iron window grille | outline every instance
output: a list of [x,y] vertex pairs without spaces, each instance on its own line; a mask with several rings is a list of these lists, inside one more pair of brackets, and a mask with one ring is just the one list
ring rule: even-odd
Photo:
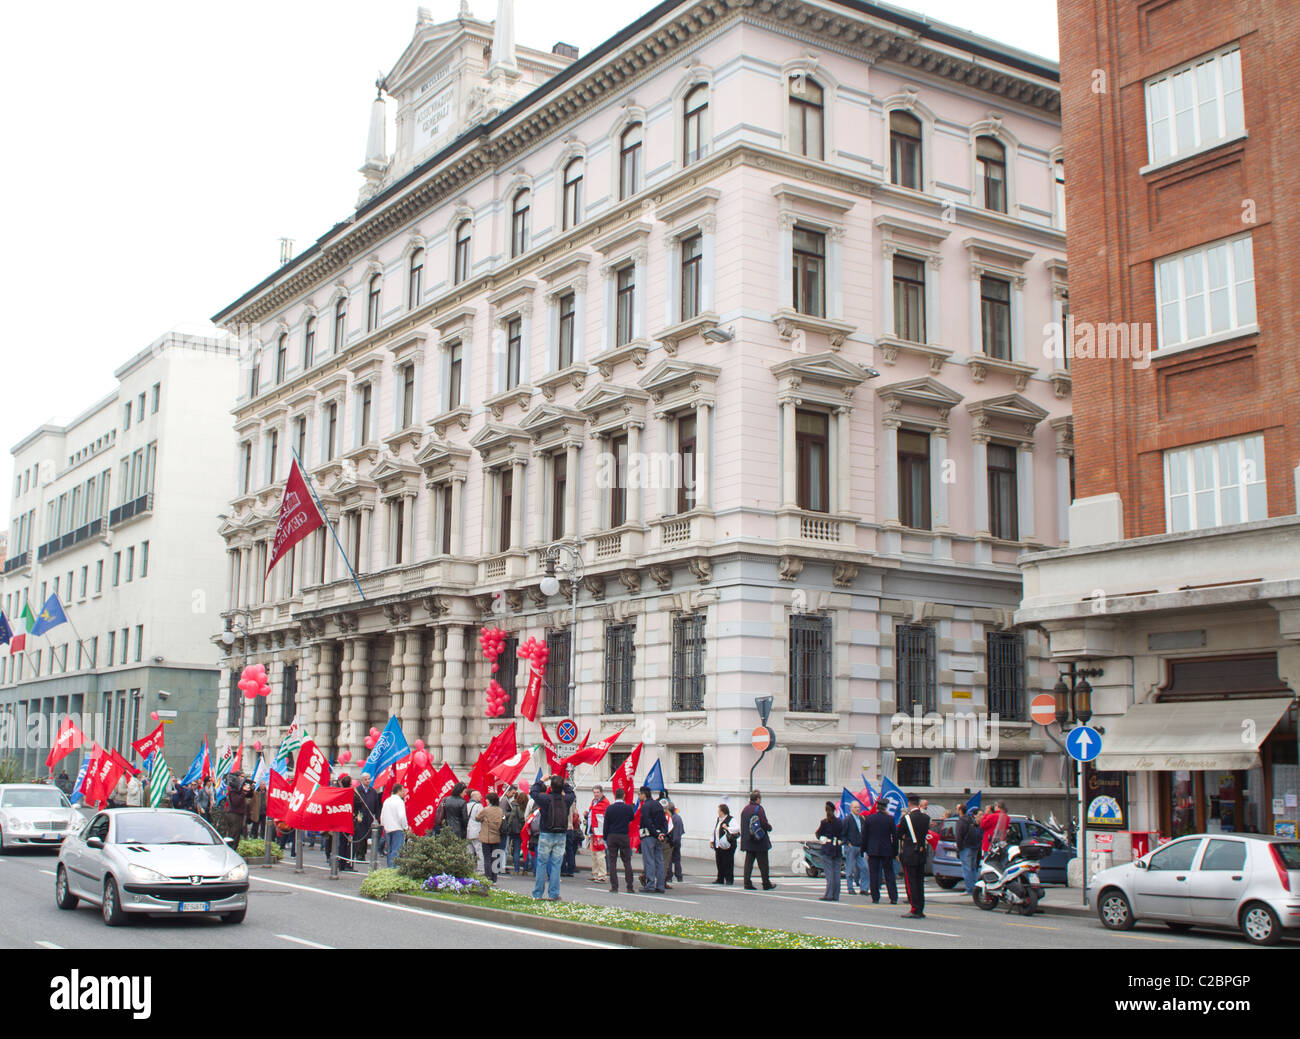
[[677,755],[678,762],[677,777],[677,783],[699,784],[704,782],[704,756],[702,752],[682,752]]
[[519,659],[517,655],[518,639],[516,635],[508,635],[504,641],[503,651],[498,660],[498,672],[494,677],[507,693],[507,700],[504,706],[503,718],[514,718],[516,713],[518,667]]
[[936,711],[936,652],[935,629],[928,625],[900,624],[896,626],[897,706],[899,711],[908,711],[919,705],[924,712]]
[[705,678],[704,669],[704,613],[679,615],[673,619],[672,645],[672,699],[671,710],[676,711],[698,711],[704,709]]
[[1005,720],[1019,721],[1024,720],[1025,702],[1025,654],[1024,635],[1019,632],[988,632],[986,636],[986,668],[988,679],[988,711]]
[[1020,763],[1018,759],[999,758],[988,760],[988,782],[991,787],[1017,787],[1021,786],[1020,777]]
[[545,687],[542,714],[551,717],[568,715],[569,711],[569,678],[571,663],[571,634],[568,629],[548,632],[546,638],[549,655],[545,671]]
[[931,785],[931,760],[927,757],[899,757],[897,761],[898,784],[905,789],[916,787],[927,787]]
[[826,760],[825,755],[791,754],[789,758],[790,778],[790,786],[826,786]]
[[281,726],[291,725],[297,711],[297,665],[285,664],[282,671],[282,692],[279,722]]
[[604,714],[628,714],[633,712],[633,678],[635,649],[634,644],[635,624],[607,624],[605,634]]
[[790,686],[789,691],[790,711],[831,712],[833,708],[832,663],[832,618],[827,615],[799,615],[790,617]]

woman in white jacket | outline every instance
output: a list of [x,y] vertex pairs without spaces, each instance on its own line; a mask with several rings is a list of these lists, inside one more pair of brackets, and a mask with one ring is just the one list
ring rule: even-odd
[[478,790],[469,790],[467,794],[467,826],[466,837],[470,844],[470,848],[475,858],[475,870],[483,873],[482,843],[480,837],[482,826],[480,818],[483,810],[482,795]]

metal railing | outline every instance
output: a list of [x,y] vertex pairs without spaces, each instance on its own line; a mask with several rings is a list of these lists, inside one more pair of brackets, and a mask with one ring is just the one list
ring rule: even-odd
[[140,496],[115,508],[110,511],[109,526],[112,527],[135,517],[152,511],[153,503],[153,492]]

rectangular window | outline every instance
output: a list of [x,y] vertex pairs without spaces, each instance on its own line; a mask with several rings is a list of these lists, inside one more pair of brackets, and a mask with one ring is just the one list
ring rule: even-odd
[[583,209],[582,201],[583,165],[582,160],[574,160],[569,163],[564,172],[564,181],[562,205],[562,230],[567,230],[575,226],[581,221]]
[[930,439],[928,434],[899,429],[897,436],[898,444],[899,518],[905,527],[924,530],[931,529],[930,459],[929,449]]
[[131,424],[132,406],[131,401],[127,401],[124,406],[124,416],[123,427],[124,431],[129,429]]
[[704,756],[702,752],[681,752],[677,755],[678,767],[677,783],[699,784],[704,782]]
[[672,711],[699,711],[704,709],[705,680],[704,667],[704,613],[678,615],[673,618],[672,673]]
[[522,255],[528,249],[530,214],[529,195],[526,190],[520,192],[515,199],[512,217],[512,227],[511,254],[512,258]]
[[126,553],[126,582],[129,583],[133,581],[134,575],[134,570],[135,548],[132,546],[127,548]]
[[796,312],[817,317],[825,317],[825,234],[796,226],[793,233],[793,307]]
[[1025,713],[1025,649],[1023,632],[995,632],[986,633],[986,669],[988,684],[988,709],[990,713],[998,715],[1002,720],[1023,721]]
[[570,632],[566,629],[547,632],[546,640],[549,653],[544,676],[545,687],[543,701],[542,714],[551,717],[568,716],[570,705],[569,689],[570,673]]
[[937,695],[936,672],[936,645],[934,628],[928,625],[898,624],[895,633],[897,710],[906,713],[918,705],[925,713],[936,710]]
[[414,422],[415,394],[415,364],[406,364],[401,370],[402,389],[400,427],[404,429],[412,426]]
[[382,277],[376,274],[370,281],[368,289],[367,302],[367,314],[366,331],[371,332],[378,328],[380,321],[381,291]]
[[512,525],[511,521],[513,508],[513,471],[507,468],[500,471],[497,476],[499,492],[498,507],[498,551],[504,552],[512,548]]
[[337,446],[338,407],[337,402],[332,402],[327,407],[325,456],[327,461],[335,457]]
[[248,494],[251,489],[252,451],[252,446],[251,442],[245,442],[242,446],[241,475],[240,481],[243,494]]
[[1235,44],[1231,49],[1198,58],[1192,62],[1147,81],[1145,88],[1149,163],[1157,163],[1213,147],[1245,133],[1240,54]]
[[627,345],[634,337],[635,296],[636,292],[634,265],[628,265],[618,271],[616,278],[616,327],[615,346]]
[[1020,763],[1019,759],[1004,758],[988,759],[987,765],[988,771],[988,782],[990,787],[1005,788],[1014,788],[1020,786]]
[[829,615],[791,615],[789,628],[790,676],[789,701],[791,711],[814,712],[829,712],[833,710],[832,666],[832,620]]
[[558,337],[557,370],[565,369],[573,363],[576,312],[576,297],[574,293],[567,293],[558,300]]
[[917,118],[904,111],[895,110],[890,113],[890,146],[891,180],[894,184],[915,190],[922,190],[922,154],[921,123]]
[[619,194],[620,200],[627,199],[641,189],[641,151],[643,139],[643,126],[638,122],[628,127],[620,137],[620,167]]
[[460,284],[468,278],[470,271],[470,257],[472,224],[469,220],[463,220],[457,228],[454,255],[454,263],[453,284]]
[[160,401],[160,383],[155,383],[152,388],[151,405],[151,414],[157,414],[159,409]]
[[271,431],[268,436],[268,484],[272,484],[276,482],[277,478],[278,448],[278,431]]
[[233,728],[239,727],[240,721],[240,701],[242,694],[237,687],[239,679],[239,671],[230,672],[227,697],[226,726]]
[[96,563],[95,590],[95,594],[98,595],[102,593],[103,577],[104,564],[103,560],[98,560]]
[[1011,343],[1010,282],[1000,278],[982,276],[980,280],[982,349],[988,357],[1011,361]]
[[520,382],[522,343],[522,318],[514,317],[507,322],[506,341],[505,389],[509,390],[518,386]]
[[113,570],[112,587],[118,587],[120,583],[121,571],[121,561],[122,553],[119,551],[114,553],[113,560]]
[[301,416],[296,420],[295,427],[295,451],[299,462],[305,464],[307,453],[306,449],[307,443],[307,420],[306,416]]
[[137,625],[135,629],[135,649],[134,658],[135,662],[142,662],[143,650],[143,625]]
[[461,344],[455,343],[449,349],[449,369],[447,410],[452,410],[460,406],[462,395],[462,366],[463,352]]
[[696,430],[697,426],[695,412],[688,412],[678,417],[676,424],[677,434],[678,456],[680,460],[680,480],[677,496],[677,513],[685,513],[694,508],[697,500],[696,489],[696,457],[697,447]]
[[563,453],[554,453],[552,457],[551,516],[551,539],[559,539],[565,535],[565,504],[567,493],[567,455]]
[[120,630],[120,663],[125,665],[128,661],[129,651],[129,628],[124,628]]
[[1004,146],[994,138],[985,136],[977,138],[976,145],[977,166],[983,183],[983,203],[986,210],[1002,213],[1007,213],[1006,153]]
[[609,438],[608,444],[609,458],[606,464],[612,464],[613,472],[613,480],[609,495],[609,528],[617,528],[627,522],[628,456],[628,440],[626,435]]
[[287,334],[281,334],[278,339],[277,348],[275,370],[276,385],[283,383],[285,379],[287,368],[287,346],[288,338]]
[[826,786],[826,755],[791,754],[789,758],[790,786],[814,786],[821,787]]
[[701,312],[702,235],[696,234],[681,241],[681,283],[680,320],[684,322],[696,317]]
[[405,528],[405,500],[399,497],[389,502],[390,528],[390,557],[394,565],[401,565],[403,561],[403,551]]
[[797,501],[799,508],[809,511],[829,512],[829,420],[826,414],[799,410],[796,414],[796,459]]
[[927,757],[899,757],[897,761],[897,769],[898,783],[903,789],[907,790],[913,787],[927,787],[931,785],[931,760]]
[[989,530],[994,537],[1013,541],[1018,540],[1018,501],[1016,449],[1007,445],[989,444],[987,450]]
[[297,712],[297,666],[292,664],[284,664],[282,671],[282,692],[279,723],[282,727],[291,725]]
[[438,489],[441,496],[441,520],[442,524],[440,549],[442,554],[451,554],[453,513],[452,514],[453,492],[451,483],[446,483]]
[[619,769],[630,756],[630,752],[624,751],[615,751],[611,750],[605,759],[609,762],[609,779],[618,774]]
[[1174,533],[1266,519],[1268,514],[1263,436],[1257,436],[1200,444],[1168,451],[1164,460],[1167,532]]
[[1158,323],[1158,343],[1161,348],[1191,342],[1210,335],[1253,326],[1256,321],[1252,239],[1246,236],[1205,245],[1180,254],[1155,261],[1155,281]]
[[[87,597],[89,568],[88,565],[82,567],[80,575],[79,598],[83,600]],[[142,560],[142,576],[147,563]],[[147,560],[147,546],[148,542],[145,542],[146,549],[145,560]]]
[[925,266],[923,261],[903,256],[895,256],[893,262],[893,277],[895,334],[909,342],[926,343],[925,310],[926,301]]
[[363,445],[371,442],[372,438],[371,422],[373,390],[371,384],[367,383],[360,388],[360,408],[359,437],[358,444]]
[[606,624],[605,637],[604,714],[630,714],[633,710],[633,685],[635,624]]
[[[145,540],[141,544],[140,578],[147,577],[149,558],[149,541]],[[84,572],[83,574],[83,587],[84,585]]]

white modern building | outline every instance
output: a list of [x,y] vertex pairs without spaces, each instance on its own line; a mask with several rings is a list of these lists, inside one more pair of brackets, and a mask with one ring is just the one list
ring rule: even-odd
[[213,473],[225,471],[233,442],[227,409],[238,371],[237,348],[224,338],[168,333],[115,370],[116,389],[64,426],[42,425],[14,446],[10,535],[0,602],[16,633],[24,630],[20,615],[27,604],[36,615],[51,595],[58,595],[69,621],[40,636],[29,635],[23,653],[0,652],[0,711],[10,716],[6,733],[38,734],[38,746],[0,747],[0,756],[18,752],[28,775],[41,771],[49,748],[50,720],[69,713],[82,717],[87,735],[130,756],[130,742],[153,728],[152,711],[170,719],[166,744],[169,765],[184,768],[207,733],[212,736],[218,670],[211,635],[219,630],[225,572],[222,546],[209,532],[225,505],[226,487]]
[[[772,696],[777,746],[752,773],[783,840],[801,839],[814,827],[824,799],[886,776],[946,807],[977,789],[1043,815],[1064,808],[1061,757],[1028,723],[1027,699],[1056,680],[1038,636],[1013,629],[1022,550],[1060,545],[1071,491],[1070,372],[1043,350],[1043,328],[1067,308],[1057,74],[1054,64],[901,12],[827,0],[665,2],[585,57],[516,47],[511,2],[502,0],[495,23],[421,20],[375,103],[359,208],[311,247],[213,318],[259,344],[241,378],[227,543],[233,669],[244,659],[265,662],[274,687],[267,722],[244,735],[273,743],[295,711],[325,747],[361,754],[365,731],[393,714],[459,772],[509,719],[485,718],[483,692],[491,676],[475,637],[485,623],[552,647],[541,719],[601,735],[629,726],[600,778],[640,739],[690,820],[750,788],[756,697]],[[330,534],[320,531],[262,580],[292,448],[305,464],[358,574],[363,601]],[[951,721],[947,733],[895,728],[892,716],[913,707]],[[525,676],[509,647],[497,680],[521,697]],[[558,544],[559,595],[541,591],[549,547]],[[224,739],[238,732],[238,692],[225,692]],[[384,141],[385,104],[397,106],[396,149]],[[995,753],[972,730],[992,712]],[[520,722],[525,743],[541,739],[537,724]]]

